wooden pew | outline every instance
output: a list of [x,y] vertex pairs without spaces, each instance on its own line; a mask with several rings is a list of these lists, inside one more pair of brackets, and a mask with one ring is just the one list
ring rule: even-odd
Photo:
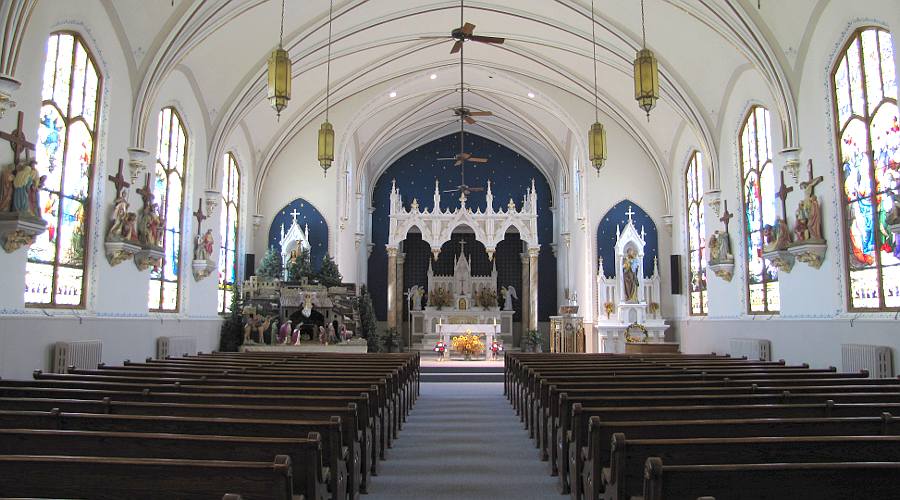
[[120,500],[124,498],[140,500],[156,500],[162,497],[184,500],[206,500],[220,497],[227,492],[238,492],[245,499],[292,500],[290,457],[279,455],[271,462],[194,460],[68,456],[0,455],[0,491],[7,497],[71,498],[72,494],[98,500]]
[[609,466],[599,470],[596,463],[585,462],[586,469],[593,466],[595,470],[585,474],[585,497],[591,499],[604,498],[611,500],[627,500],[642,493],[644,470],[647,458],[654,456],[660,458],[665,464],[672,465],[764,463],[773,460],[783,463],[839,462],[849,460],[860,462],[900,462],[900,436],[828,436],[792,437],[714,438],[640,440],[626,438],[625,434],[613,433]]
[[66,455],[77,449],[77,454],[95,457],[144,458],[166,458],[170,459],[248,461],[267,462],[277,455],[284,455],[290,458],[293,493],[311,500],[323,500],[327,498],[325,478],[323,474],[321,442],[318,433],[310,433],[307,438],[278,438],[139,433],[134,433],[33,429],[0,429],[0,455]]
[[900,463],[886,462],[795,463],[791,464],[774,463],[758,464],[702,465],[665,465],[659,458],[651,457],[646,461],[643,494],[643,500],[693,500],[701,496],[733,500],[745,500],[765,498],[782,498],[786,499],[811,498],[818,500],[876,499],[896,497],[897,485],[900,481]]
[[367,429],[359,429],[356,407],[352,402],[344,407],[305,407],[218,405],[175,403],[117,402],[109,400],[75,400],[40,398],[0,398],[0,409],[19,411],[49,411],[57,409],[65,413],[85,413],[119,415],[184,416],[212,418],[228,418],[249,419],[262,418],[276,420],[320,420],[327,421],[332,417],[339,417],[342,424],[341,434],[345,439],[344,445],[348,447],[348,489],[353,492],[357,489],[363,493],[367,491],[369,476],[361,457],[371,454],[371,445],[366,439]]
[[[601,422],[598,417],[592,417],[589,423],[587,445],[583,447],[571,447],[568,468],[570,474],[569,481],[573,498],[581,499],[583,481],[580,476],[585,469],[585,456],[592,461],[590,469],[591,482],[596,485],[598,475],[592,475],[597,471],[609,466],[608,462],[612,454],[612,436],[619,432],[632,439],[672,439],[754,437],[827,436],[854,435],[861,436],[900,435],[900,420],[886,413],[878,417],[775,418],[749,419],[688,420],[630,422]],[[576,442],[583,442],[580,436]],[[576,405],[576,412],[581,410]],[[576,428],[573,433],[580,432]]]
[[328,466],[329,490],[335,500],[347,499],[348,470],[347,466],[348,450],[342,446],[341,428],[342,424],[339,417],[332,417],[330,421],[276,420],[181,417],[137,415],[115,415],[64,413],[56,410],[48,412],[30,411],[0,411],[0,428],[21,428],[71,430],[88,430],[110,432],[137,432],[259,437],[306,437],[311,432],[318,432],[322,441],[323,461]]

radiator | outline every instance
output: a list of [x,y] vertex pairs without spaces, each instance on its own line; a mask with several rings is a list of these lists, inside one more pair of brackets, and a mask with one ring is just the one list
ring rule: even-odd
[[53,344],[52,359],[52,371],[55,373],[66,373],[68,367],[73,366],[80,369],[95,369],[102,361],[102,343],[99,339],[90,341],[64,342],[57,342]]
[[157,337],[157,346],[156,359],[164,359],[168,357],[178,357],[190,354],[194,354],[197,352],[196,347],[196,338],[183,336],[178,337],[170,336]]
[[771,341],[763,339],[737,338],[732,338],[730,341],[730,347],[729,354],[733,357],[745,357],[749,360],[771,361]]
[[892,359],[892,348],[885,346],[881,346],[858,344],[842,344],[842,371],[847,372],[858,372],[861,370],[868,370],[871,378],[892,378],[894,374]]

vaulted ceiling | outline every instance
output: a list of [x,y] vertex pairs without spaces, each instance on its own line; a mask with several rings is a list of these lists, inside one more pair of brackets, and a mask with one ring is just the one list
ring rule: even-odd
[[[646,0],[647,44],[660,59],[661,98],[649,122],[634,100],[631,63],[641,43],[641,8],[639,0],[595,0],[600,120],[617,125],[644,150],[665,182],[668,154],[685,130],[715,163],[718,132],[723,125],[721,112],[738,75],[749,70],[760,73],[775,107],[772,118],[781,120],[785,146],[795,142],[796,116],[792,87],[805,40],[814,23],[796,25],[796,20],[812,19],[822,0],[781,1],[776,12],[757,9],[757,0]],[[111,17],[119,22],[130,54],[137,112],[141,115],[131,134],[141,144],[155,115],[154,100],[168,75],[180,72],[192,82],[209,115],[209,165],[214,165],[232,133],[247,134],[254,149],[258,187],[272,159],[306,126],[318,127],[324,109],[329,5],[328,0],[286,0],[284,43],[293,61],[293,99],[278,122],[266,99],[265,65],[268,52],[277,44],[281,3],[277,0],[176,0],[173,4],[140,0],[102,0]],[[450,54],[450,30],[460,25],[460,3],[455,0],[334,0],[331,103],[347,119],[336,123],[339,153],[350,154],[369,177],[412,146],[456,130],[459,124],[450,109],[458,104],[459,57]],[[471,107],[493,111],[495,116],[481,119],[472,131],[516,148],[547,169],[549,175],[564,176],[573,148],[584,150],[586,127],[593,119],[593,89],[590,0],[471,0],[465,2],[465,20],[476,25],[477,34],[507,37],[503,46],[466,43],[466,101]],[[713,184],[717,168],[712,164]]]

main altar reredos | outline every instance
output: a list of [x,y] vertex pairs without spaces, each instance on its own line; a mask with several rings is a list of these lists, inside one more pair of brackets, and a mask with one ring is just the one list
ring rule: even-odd
[[[409,305],[410,330],[408,334],[412,344],[424,350],[429,350],[439,338],[469,330],[474,333],[503,340],[508,345],[512,345],[514,300],[520,300],[524,330],[537,329],[537,263],[540,247],[537,236],[537,196],[534,182],[524,195],[520,207],[510,198],[505,208],[495,209],[491,183],[486,184],[486,210],[468,208],[465,191],[460,194],[458,206],[451,210],[441,210],[441,191],[436,180],[432,209],[422,209],[415,198],[406,209],[396,185],[391,187],[389,240],[386,246],[388,255],[388,326],[401,326],[404,301]],[[403,293],[403,259],[402,244],[410,232],[419,232],[423,241],[430,245],[433,259],[437,260],[443,245],[451,240],[454,232],[473,232],[477,242],[483,244],[489,258],[493,261],[497,245],[511,229],[517,231],[524,245],[522,258],[524,285],[520,296],[512,286],[498,286],[496,264],[489,275],[473,275],[470,263],[472,249],[466,249],[462,243],[455,257],[453,275],[436,275],[429,264],[426,283],[415,284]],[[423,307],[422,301],[426,296],[429,302]]]
[[[599,316],[595,326],[601,352],[626,352],[626,332],[641,338],[640,328],[646,329],[646,338],[639,339],[648,342],[660,343],[665,341],[665,332],[668,327],[661,316],[660,305],[660,280],[657,262],[654,258],[653,274],[646,278],[644,269],[645,235],[643,228],[638,232],[632,218],[633,212],[629,207],[627,223],[623,229],[617,228],[617,241],[615,247],[615,274],[612,278],[605,275],[602,258],[599,263],[597,279]],[[628,331],[633,324],[636,331]]]

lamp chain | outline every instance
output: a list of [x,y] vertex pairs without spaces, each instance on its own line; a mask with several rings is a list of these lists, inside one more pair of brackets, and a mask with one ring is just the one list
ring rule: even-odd
[[595,108],[595,122],[599,122],[598,109],[598,100],[597,89],[598,85],[597,80],[597,62],[596,49],[595,30],[594,7],[594,0],[591,0],[591,20],[592,30],[593,68],[594,86]]
[[283,36],[284,20],[285,4],[285,0],[282,0],[281,11],[281,22],[280,29],[279,44],[279,48],[283,48]]
[[646,36],[645,23],[644,4],[644,0],[641,0],[641,12],[642,30],[642,34],[643,48],[647,49],[646,48]]
[[329,117],[330,101],[330,68],[331,52],[332,30],[333,1],[334,0],[330,0],[329,15],[329,24],[328,45],[326,86],[326,110],[325,121],[327,122]]

